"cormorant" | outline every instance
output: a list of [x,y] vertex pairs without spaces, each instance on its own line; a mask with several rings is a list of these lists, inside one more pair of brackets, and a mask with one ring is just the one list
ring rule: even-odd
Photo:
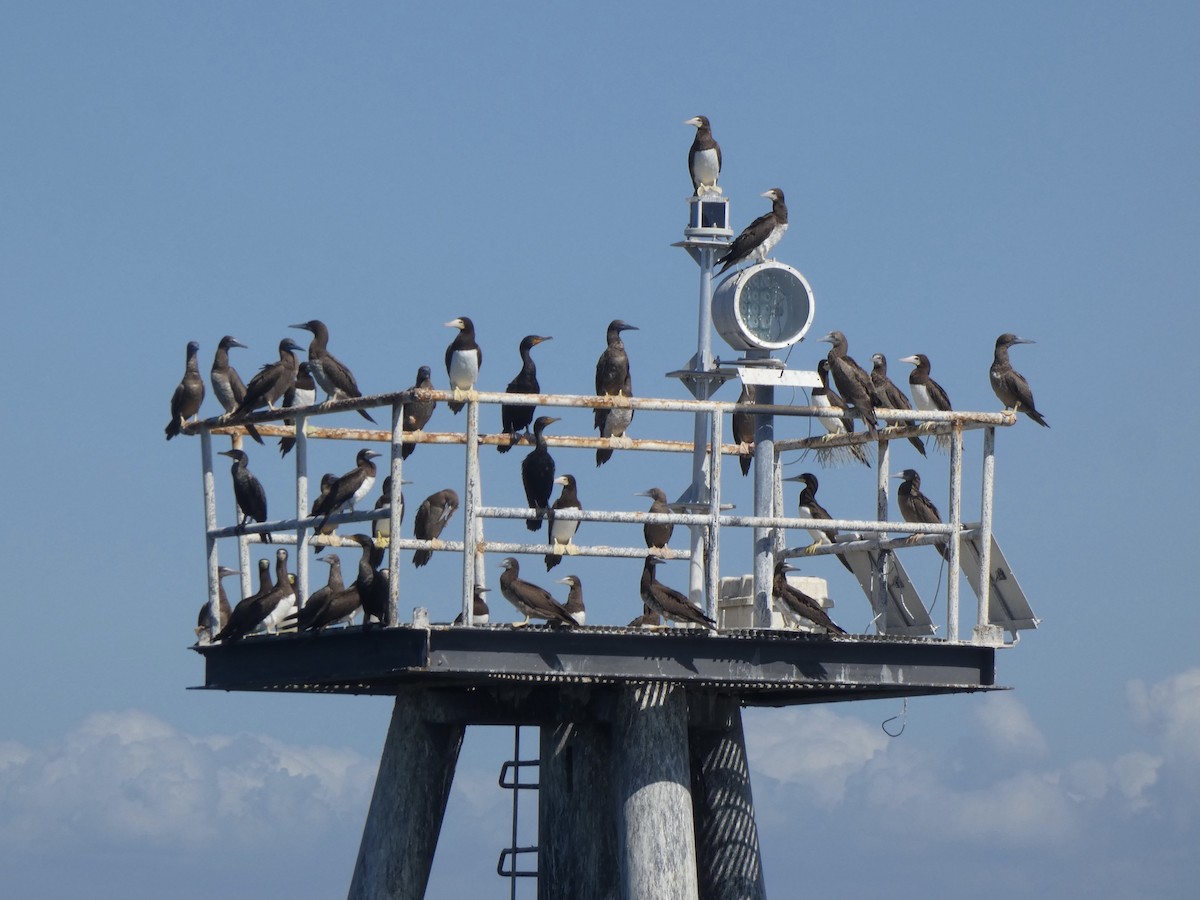
[[583,594],[581,580],[575,575],[569,575],[557,581],[558,583],[569,585],[568,598],[564,608],[575,620],[581,626],[586,625],[586,612],[583,600]]
[[458,333],[447,349],[445,355],[445,364],[454,398],[447,404],[453,413],[457,414],[465,404],[461,396],[474,388],[482,362],[482,352],[475,338],[475,328],[471,319],[464,316],[447,322],[444,326],[458,329]]
[[[914,405],[920,411],[952,411],[951,401],[942,386],[930,377],[930,362],[925,354],[916,354],[911,356],[901,358],[900,362],[908,362],[915,366],[909,377],[909,383]],[[951,439],[949,434],[938,434],[935,439],[938,446],[944,451],[949,451]]]
[[[227,451],[220,451],[219,455],[227,456],[233,460],[231,470],[235,500],[241,516],[238,526],[239,532],[251,521],[262,523],[267,522],[267,502],[265,492],[260,482],[249,470],[247,466],[248,458],[245,452],[239,449],[232,449]],[[264,543],[272,543],[270,532],[263,532],[261,538]]]
[[[436,541],[459,506],[459,495],[452,489],[447,488],[428,496],[421,504],[415,516],[414,525],[414,539]],[[432,549],[419,549],[414,552],[412,562],[415,567],[423,567],[432,556]]]
[[[298,364],[297,376],[291,388],[285,392],[282,404],[284,408],[309,406],[316,403],[316,384],[313,378],[307,361],[303,361]],[[295,444],[295,437],[282,437],[279,441],[280,456],[286,456]],[[284,419],[282,424],[286,426],[294,425],[294,419]]]
[[304,349],[290,338],[284,338],[278,346],[279,358],[275,363],[264,365],[247,386],[246,394],[234,412],[234,416],[244,416],[263,406],[274,409],[275,402],[280,400],[295,383],[298,374],[299,364],[294,354]]
[[[665,548],[669,542],[674,529],[674,524],[656,524],[646,523],[643,527],[645,543],[648,548]],[[656,514],[668,514],[672,512],[667,500],[665,493],[661,488],[653,487],[646,491],[640,492],[636,495],[650,497],[652,502],[648,512]]]
[[788,213],[782,189],[773,188],[760,195],[772,200],[772,207],[771,211],[757,218],[739,234],[726,251],[716,262],[724,264],[717,274],[722,274],[731,267],[752,256],[756,257],[758,261],[765,261],[770,251],[780,241],[788,226]]
[[[294,597],[294,591],[287,568],[287,549],[279,548],[276,552],[276,583],[268,589],[263,585],[264,589],[238,603],[231,613],[227,624],[216,636],[215,641],[236,640],[250,633],[261,624],[275,611],[277,606]],[[262,573],[262,566],[260,562],[260,576]]]
[[710,123],[707,117],[700,115],[687,120],[682,124],[695,126],[697,130],[688,155],[688,166],[695,196],[718,190],[717,183],[722,164],[721,148],[712,136]]
[[[873,369],[870,375],[873,392],[873,401],[877,407],[896,409],[911,409],[912,407],[908,398],[888,376],[886,359],[882,353],[872,354]],[[912,436],[907,439],[922,456],[926,456],[924,444],[918,437]],[[900,420],[890,424],[916,424],[911,420]]]
[[[417,432],[422,432],[436,408],[436,400],[415,400],[404,404],[403,413],[402,429],[404,433]],[[408,391],[425,390],[433,390],[430,366],[421,365],[418,369],[414,385]],[[404,443],[401,453],[402,459],[407,459],[415,449],[416,443]]]
[[[816,499],[819,482],[815,475],[811,473],[800,474],[783,480],[788,481],[800,482],[804,484],[798,499],[798,511],[800,517],[818,520],[829,520],[833,518]],[[837,530],[833,528],[823,529],[809,529],[809,533],[814,543],[804,551],[808,555],[818,546],[825,543],[833,543]],[[844,556],[836,555],[838,559],[848,571],[853,571]]]
[[[638,330],[637,327],[618,319],[612,321],[607,328],[606,337],[607,346],[597,361],[595,376],[596,396],[613,396],[632,397],[630,365],[620,333],[627,330]],[[594,409],[594,426],[604,438],[623,437],[634,415],[634,411],[628,407],[616,407],[608,409]],[[613,451],[606,448],[596,450],[596,466],[602,465],[610,459]]]
[[640,582],[640,593],[644,604],[652,610],[662,615],[668,622],[673,621],[685,624],[694,624],[715,629],[717,624],[680,593],[656,580],[655,567],[664,561],[657,557],[649,556],[645,560],[644,567]]
[[822,627],[831,632],[845,634],[845,630],[835,624],[821,606],[819,602],[788,582],[786,578],[786,573],[795,569],[783,560],[776,562],[773,576],[772,593],[780,602],[785,621],[793,621],[797,618],[802,618]]
[[[537,377],[535,364],[530,354],[531,348],[552,338],[548,336],[528,335],[520,342],[519,351],[523,366],[507,387],[507,393],[540,394],[540,386]],[[502,429],[510,438],[509,443],[497,443],[497,451],[505,453],[518,441],[517,432],[522,430],[528,435],[528,428],[534,417],[535,406],[503,404],[501,408]]]
[[355,468],[337,478],[328,491],[318,502],[312,515],[322,517],[321,522],[315,526],[318,531],[324,527],[327,519],[347,506],[352,510],[370,491],[374,484],[377,470],[372,460],[381,454],[365,448],[358,451]]
[[522,461],[522,480],[529,507],[538,511],[537,518],[526,519],[528,531],[540,531],[541,520],[550,504],[550,499],[553,488],[555,471],[555,463],[548,450],[545,437],[543,433],[546,427],[559,419],[555,417],[541,416],[534,423],[534,433],[535,447]]
[[518,628],[527,626],[531,618],[543,619],[550,622],[573,626],[578,624],[574,617],[543,588],[519,578],[519,563],[514,557],[508,557],[501,564],[504,571],[500,577],[500,589],[502,594],[525,618],[523,622],[513,625]]
[[[906,469],[901,473],[891,477],[904,479],[897,492],[897,500],[900,511],[906,522],[920,524],[941,524],[942,520],[936,507],[920,490],[920,476],[914,469]],[[949,551],[947,545],[940,542],[934,545],[944,559],[949,560]],[[915,534],[908,540],[912,540],[920,536]]]
[[877,438],[877,419],[874,411],[873,388],[870,376],[847,354],[848,345],[844,334],[839,331],[832,331],[818,341],[832,344],[827,356],[831,376],[845,403],[854,407],[856,413],[862,417],[872,438]]
[[[828,358],[818,360],[817,371],[822,387],[812,389],[812,405],[819,408],[836,409],[846,413],[842,418],[819,417],[819,420],[829,435],[840,435],[854,432],[854,420],[844,400],[829,385],[830,371]],[[850,454],[869,468],[870,464],[863,446],[857,443],[846,447]],[[818,450],[818,458],[826,465],[836,451],[826,450]]]
[[314,630],[313,623],[323,616],[330,601],[345,590],[342,574],[340,557],[334,554],[318,560],[330,566],[327,583],[311,594],[299,612],[297,619],[297,631]]
[[[752,413],[736,412],[732,414],[732,424],[733,440],[739,445],[739,463],[743,477],[749,474],[753,459],[753,447],[755,439],[756,423],[756,418]],[[742,404],[753,404],[755,400],[755,386],[744,382],[737,403]]]
[[[225,589],[222,582],[225,577],[240,573],[240,569],[233,569],[226,566],[218,566],[218,597],[219,619],[216,623],[212,622],[210,604],[207,600],[200,608],[195,631],[198,639],[203,643],[210,643],[214,635],[226,626],[231,612],[231,606]],[[262,567],[265,572],[268,568],[268,561],[262,560]]]
[[[339,360],[330,353],[327,348],[329,333],[327,327],[321,320],[315,319],[288,327],[309,331],[313,336],[308,349],[308,361],[310,373],[317,385],[327,393],[327,401],[358,398],[362,396],[352,372]],[[371,423],[375,421],[367,411],[361,409],[357,412]]]
[[1011,333],[1004,333],[997,338],[995,346],[994,360],[989,373],[992,387],[997,396],[1006,408],[1013,408],[1023,412],[1041,426],[1050,427],[1041,414],[1036,408],[1032,392],[1025,378],[1011,367],[1008,353],[1009,347],[1017,344],[1036,343],[1032,340],[1021,338]]
[[195,340],[187,343],[185,372],[180,382],[174,391],[170,402],[171,418],[164,430],[168,441],[180,433],[183,425],[198,413],[205,394],[204,382],[199,373],[197,357],[200,345]]
[[[549,542],[556,548],[569,546],[580,524],[578,520],[565,521],[556,518],[556,512],[563,509],[582,509],[577,493],[577,486],[575,477],[569,474],[555,478],[554,483],[562,487],[560,494],[549,511],[548,522]],[[544,556],[547,572],[558,565],[562,558],[560,554],[552,553]]]
[[[476,584],[473,594],[472,619],[474,625],[485,625],[490,624],[490,612],[484,595],[489,589]],[[453,622],[452,625],[464,625],[463,614],[460,612]]]
[[388,571],[378,569],[380,559],[375,552],[376,548],[371,538],[364,534],[354,534],[349,537],[362,548],[363,554],[361,558],[355,583],[363,610],[363,623],[364,629],[372,617],[380,624],[385,623],[389,599]]

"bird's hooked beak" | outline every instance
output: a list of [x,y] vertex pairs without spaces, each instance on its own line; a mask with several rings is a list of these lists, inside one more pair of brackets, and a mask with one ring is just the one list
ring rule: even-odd
[[804,480],[804,475],[798,475],[796,476],[792,476],[782,479],[783,481],[792,482],[800,482]]

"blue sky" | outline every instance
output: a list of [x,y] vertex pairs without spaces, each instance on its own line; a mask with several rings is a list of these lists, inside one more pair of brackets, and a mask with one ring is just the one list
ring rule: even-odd
[[[1038,341],[1013,351],[1053,428],[1022,423],[998,434],[996,534],[1044,625],[997,659],[1006,694],[913,700],[900,738],[879,729],[900,704],[872,703],[746,714],[768,885],[774,894],[929,896],[953,883],[975,896],[1192,897],[1200,832],[1200,617],[1185,567],[1196,542],[1195,409],[1172,402],[1198,335],[1200,15],[1193,4],[1036,3],[568,5],[10,3],[0,15],[0,285],[6,331],[4,562],[10,640],[0,659],[0,873],[15,897],[336,895],[347,887],[390,707],[384,699],[190,693],[204,675],[188,644],[205,577],[198,441],[161,439],[187,340],[199,340],[205,372],[219,336],[231,332],[251,347],[233,356],[244,375],[271,358],[289,323],[320,316],[368,393],[406,388],[422,363],[439,375],[451,317],[473,316],[486,354],[481,385],[498,390],[517,372],[517,341],[531,331],[555,336],[535,353],[547,389],[585,394],[611,317],[641,326],[627,338],[639,395],[682,396],[666,377],[695,350],[695,265],[670,244],[683,236],[689,116],[707,114],[726,155],[722,180],[737,228],[767,209],[762,190],[785,189],[792,223],[775,255],[803,271],[817,295],[813,337],[840,328],[858,359],[926,352],[958,408],[996,409],[986,376],[995,335],[1008,330]],[[501,896],[507,889],[491,872],[509,826],[495,775],[511,748],[511,731],[480,729],[468,733],[430,896]],[[584,504],[613,509],[653,483],[677,492],[688,478],[680,460],[620,455],[599,472],[583,454],[559,457],[560,471],[576,471]],[[636,564],[577,560],[595,620],[621,623],[636,614]],[[402,605],[452,615],[455,567],[443,556],[421,572],[406,569]],[[863,470],[817,469],[825,506],[854,518],[871,513],[874,478]],[[460,479],[460,456],[422,447],[406,466],[410,502]],[[828,579],[842,626],[866,631],[868,605],[838,565],[805,565]],[[946,458],[895,448],[894,466],[917,465],[929,494],[945,503]],[[520,500],[515,458],[489,455],[484,476],[503,506]],[[273,497],[286,498],[288,465],[251,447],[252,463]],[[315,471],[349,469],[352,447],[314,448]],[[909,554],[920,589],[933,595],[937,556]],[[826,348],[809,340],[793,350],[790,365],[810,369]],[[967,497],[978,496],[979,436],[968,441]],[[680,424],[644,415],[641,434],[678,432]],[[725,492],[748,510],[748,488],[731,472]]]

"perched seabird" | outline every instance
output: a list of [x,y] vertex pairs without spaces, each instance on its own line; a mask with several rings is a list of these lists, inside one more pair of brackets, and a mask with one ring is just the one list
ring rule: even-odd
[[[402,429],[404,433],[422,432],[436,408],[436,400],[415,400],[403,404],[403,414]],[[421,365],[418,369],[414,385],[408,391],[425,390],[433,390],[430,366]],[[401,452],[402,459],[407,459],[415,449],[416,443],[405,443]]]
[[[625,330],[638,330],[637,327],[618,319],[612,321],[607,328],[606,337],[607,346],[597,361],[595,376],[596,396],[611,396],[632,397],[630,366],[621,335]],[[615,407],[607,409],[597,408],[594,412],[594,426],[604,438],[618,438],[623,437],[633,417],[634,411],[628,407]],[[613,451],[606,448],[596,450],[596,466],[602,465],[610,459]]]
[[721,148],[712,135],[709,119],[701,115],[687,120],[682,124],[695,126],[697,130],[688,155],[688,166],[695,196],[718,190],[717,183],[722,164]]
[[[472,621],[473,625],[485,625],[490,624],[490,613],[484,594],[490,590],[477,584],[473,591]],[[464,625],[463,614],[460,612],[453,622],[452,625]]]
[[323,616],[330,601],[345,590],[342,574],[340,557],[334,554],[318,560],[330,566],[327,583],[311,594],[298,613],[297,631],[316,630],[313,623]]
[[197,359],[199,343],[191,340],[187,345],[185,371],[180,383],[174,390],[170,404],[171,418],[165,429],[167,441],[180,433],[182,427],[188,420],[197,415],[205,394],[204,382],[199,372]]
[[[920,490],[921,479],[918,473],[912,469],[906,469],[901,473],[891,477],[904,479],[897,492],[897,500],[900,511],[906,522],[917,524],[941,524],[942,520],[936,507]],[[944,559],[949,560],[949,550],[945,544],[940,542],[934,545]],[[909,540],[915,540],[920,535],[914,534]]]
[[377,554],[375,545],[371,538],[364,534],[354,534],[349,537],[362,548],[363,554],[360,560],[355,584],[363,610],[363,627],[367,627],[372,618],[380,624],[385,623],[389,602],[389,583],[387,570],[378,570],[382,560]]
[[[383,518],[372,520],[372,536],[378,548],[386,547],[390,544],[391,530],[390,514]],[[392,476],[388,475],[384,480],[380,496],[376,499],[374,510],[389,509],[393,501]],[[403,523],[405,508],[402,489],[399,495],[399,522]],[[401,479],[401,485],[413,483],[407,480]],[[382,548],[379,553],[382,557]]]
[[780,559],[775,565],[772,588],[773,596],[778,599],[786,621],[792,622],[796,619],[801,618],[822,627],[831,632],[845,634],[845,630],[835,624],[817,601],[787,581],[786,573],[795,569],[785,561]]
[[717,274],[722,274],[731,267],[752,256],[760,262],[765,261],[769,253],[778,243],[788,228],[788,213],[782,189],[773,188],[760,195],[772,200],[772,207],[771,211],[757,218],[739,234],[726,251],[716,262],[724,264]]
[[[733,412],[732,417],[732,424],[733,440],[738,444],[739,452],[739,463],[743,476],[748,476],[753,460],[753,447],[755,439],[756,425],[756,418],[753,414],[742,412]],[[743,383],[737,404],[753,404],[755,400],[755,388],[753,384]]]
[[274,409],[274,403],[284,397],[288,389],[294,385],[298,375],[299,363],[294,354],[304,348],[289,338],[284,338],[278,346],[279,358],[275,363],[264,365],[247,386],[246,394],[234,412],[235,416],[244,416],[263,406]]
[[508,557],[501,564],[504,571],[500,577],[500,589],[502,594],[525,618],[523,622],[515,624],[514,627],[525,627],[531,618],[543,619],[553,623],[575,626],[579,623],[545,589],[519,578],[519,565],[515,557]]
[[555,463],[548,450],[543,430],[553,422],[559,421],[557,417],[541,416],[534,423],[534,433],[535,447],[522,461],[522,480],[529,507],[538,511],[538,517],[525,520],[529,531],[540,531],[542,517],[549,506],[555,477]]
[[223,625],[217,632],[212,641],[223,640],[228,633],[228,624],[231,618],[237,623],[235,628],[236,638],[249,633],[259,624],[266,613],[258,611],[255,607],[272,589],[270,574],[270,560],[265,558],[258,561],[258,590],[242,599],[233,609]]
[[[532,348],[553,338],[548,336],[528,335],[520,342],[519,351],[522,362],[522,368],[505,389],[510,393],[536,394],[541,392],[537,377],[536,366],[530,354]],[[504,432],[509,435],[509,443],[497,443],[497,450],[505,454],[518,440],[517,431],[523,431],[528,435],[528,428],[534,417],[535,406],[504,404],[501,408],[502,427]]]
[[314,527],[319,531],[326,525],[329,517],[338,513],[347,505],[352,510],[372,490],[378,469],[372,460],[381,454],[365,448],[358,451],[355,467],[336,479],[325,496],[320,498],[312,516],[322,516],[321,522]]
[[[327,393],[327,401],[358,398],[362,396],[354,376],[347,366],[330,353],[327,348],[329,336],[328,327],[320,320],[314,319],[306,322],[292,325],[290,327],[308,331],[314,336],[308,349],[308,361],[310,373],[318,386]],[[371,422],[375,421],[367,411],[359,409],[359,414]]]
[[456,414],[466,405],[461,396],[474,388],[482,362],[482,352],[475,338],[475,328],[471,319],[464,316],[447,322],[444,326],[458,329],[458,333],[447,349],[445,355],[445,365],[454,397],[447,405]]
[[583,594],[581,580],[575,575],[569,575],[557,581],[558,583],[569,585],[568,598],[564,608],[571,615],[580,626],[586,625],[586,612],[583,600]]
[[[924,411],[952,411],[951,401],[942,386],[930,377],[930,362],[925,354],[916,354],[911,356],[901,358],[900,362],[908,362],[915,366],[909,377],[910,390],[915,408]],[[939,448],[948,452],[950,448],[951,438],[946,434],[938,434],[935,439]]]
[[[804,484],[798,500],[799,517],[817,520],[829,520],[833,518],[816,499],[819,482],[814,474],[805,472],[797,476],[789,477],[785,481],[799,482]],[[833,543],[838,530],[833,528],[823,529],[809,528],[809,533],[814,543],[805,549],[805,554],[810,554],[817,546],[827,543]],[[848,571],[853,571],[844,556],[837,555],[838,559]]]
[[[657,524],[645,523],[643,529],[645,542],[647,547],[661,549],[666,547],[672,535],[674,528],[673,524]],[[661,488],[653,487],[646,491],[637,493],[637,496],[645,496],[651,498],[652,502],[648,512],[656,514],[668,514],[672,512],[667,500],[665,493]]]
[[[845,402],[829,385],[830,373],[828,358],[818,360],[817,370],[821,386],[812,390],[812,403],[814,407],[840,410],[846,414],[841,418],[819,417],[819,420],[830,437],[854,432],[854,419]],[[854,444],[843,448],[869,468],[870,464],[863,445]],[[835,455],[840,456],[842,448],[818,450],[818,459],[826,465]]]
[[[888,376],[886,357],[880,353],[874,353],[872,357],[873,368],[870,374],[873,392],[873,401],[877,407],[896,409],[911,409],[912,407],[908,398]],[[926,456],[924,444],[918,437],[912,436],[907,439],[922,456]],[[916,424],[911,420],[901,419],[890,424]]]
[[[218,601],[219,617],[217,622],[212,621],[210,604],[207,600],[200,608],[195,632],[201,643],[210,643],[214,635],[226,626],[231,612],[231,606],[225,589],[221,580],[231,575],[240,574],[241,570],[230,568],[226,566],[218,566]],[[262,560],[262,566],[265,572],[269,566],[266,560]]]
[[[296,378],[291,388],[284,393],[282,404],[284,408],[309,406],[316,403],[316,384],[313,378],[307,360],[299,363]],[[279,445],[281,456],[286,456],[295,444],[296,438],[288,436],[280,438]],[[283,419],[283,425],[287,426],[294,425],[294,419]]]
[[[237,640],[250,633],[267,619],[279,605],[294,598],[294,590],[287,568],[287,549],[280,548],[276,552],[276,583],[268,589],[263,585],[264,589],[238,603],[231,612],[229,619],[225,627],[217,634],[215,641]],[[262,567],[260,563],[260,577],[262,574]]]
[[[309,518],[317,516],[317,510],[325,501],[330,491],[338,478],[334,473],[327,472],[322,475],[319,484],[319,492],[317,497],[310,506]],[[314,529],[314,535],[331,535],[335,530],[337,526],[325,523],[320,527]],[[314,553],[320,553],[324,548],[324,544],[313,545]]]
[[862,417],[872,438],[877,438],[877,419],[874,411],[873,388],[870,376],[847,354],[848,345],[844,334],[839,331],[832,331],[818,341],[832,344],[827,356],[831,376],[845,403],[855,409],[856,413]]
[[715,629],[716,623],[695,606],[681,593],[656,580],[655,567],[664,561],[657,557],[649,556],[645,560],[644,567],[640,582],[640,593],[644,604],[652,610],[662,615],[668,622],[673,621],[683,624],[695,624]]
[[277,556],[276,575],[276,583],[272,589],[272,594],[262,601],[269,607],[262,624],[268,634],[276,634],[287,619],[295,619],[297,613],[296,604],[295,577],[286,571],[287,551],[281,548],[275,552]]
[[643,604],[643,614],[630,622],[626,627],[633,628],[651,628],[656,629],[662,627],[662,621],[661,616],[647,605]]
[[[245,452],[239,449],[232,449],[218,453],[233,459],[231,470],[235,500],[241,516],[238,526],[239,532],[251,521],[262,523],[267,521],[267,502],[265,492],[260,482],[247,468],[248,458]],[[263,532],[261,536],[263,542],[272,543],[270,532]]]
[[[247,348],[231,335],[225,335],[219,343],[210,372],[210,380],[216,397],[227,415],[233,413],[245,397],[246,387],[239,374],[229,362],[228,351],[233,348]],[[256,428],[252,424],[246,426],[246,430],[254,440],[260,444],[265,443]]]
[[[554,483],[560,485],[562,489],[550,510],[548,518],[549,541],[555,549],[569,546],[580,524],[578,520],[561,520],[556,517],[558,511],[566,509],[582,509],[577,493],[577,484],[574,476],[567,474],[554,479]],[[562,557],[557,552],[544,556],[547,572],[558,565]]]
[[[324,628],[337,623],[349,624],[353,617],[363,605],[360,588],[369,591],[373,585],[374,569],[372,562],[373,546],[368,538],[365,543],[359,542],[363,552],[359,562],[357,576],[350,585],[327,595],[319,605],[314,602],[316,594],[304,608],[299,626],[301,630],[321,632]],[[332,585],[333,574],[331,569],[330,581]]]
[[1006,408],[1012,408],[1023,412],[1041,426],[1050,427],[1041,414],[1036,408],[1032,392],[1025,378],[1011,367],[1008,353],[1009,347],[1017,344],[1036,343],[1032,340],[1021,338],[1011,333],[1004,333],[997,338],[995,346],[994,360],[989,373],[992,387],[997,396]]
[[[421,540],[437,541],[444,528],[459,506],[459,495],[452,489],[447,488],[428,496],[421,504],[415,516],[414,525],[414,538]],[[423,567],[432,556],[432,549],[419,549],[414,552],[412,562],[415,567]]]

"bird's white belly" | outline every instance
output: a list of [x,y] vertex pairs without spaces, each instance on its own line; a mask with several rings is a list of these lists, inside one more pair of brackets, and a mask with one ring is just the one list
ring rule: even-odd
[[712,187],[717,184],[719,173],[719,166],[717,152],[713,149],[697,152],[693,159],[693,178],[699,185]]
[[914,384],[910,383],[912,398],[916,409],[922,411],[935,411],[936,407],[931,400],[926,384]]
[[478,375],[478,357],[474,351],[456,351],[452,354],[449,372],[451,387],[461,390],[470,390],[474,385]]
[[770,252],[779,242],[787,229],[787,224],[779,224],[774,227],[764,240],[754,252],[759,260],[765,260]]

